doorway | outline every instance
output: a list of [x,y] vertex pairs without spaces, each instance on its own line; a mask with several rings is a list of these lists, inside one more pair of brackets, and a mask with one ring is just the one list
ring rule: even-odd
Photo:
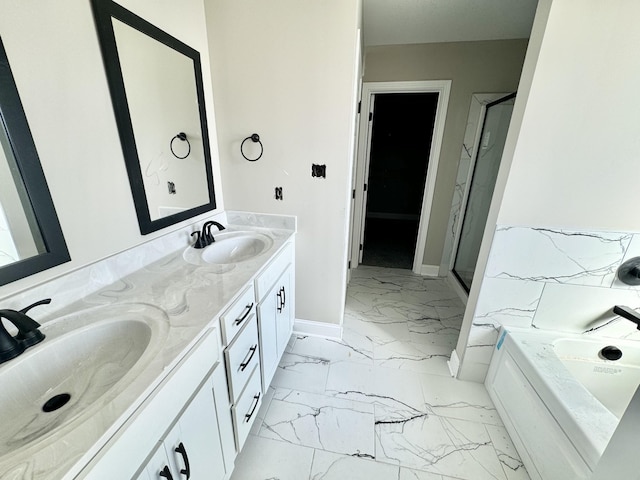
[[[354,203],[349,264],[352,270],[362,263],[389,266],[382,254],[392,249],[403,252],[402,268],[409,268],[418,274],[437,275],[437,266],[434,272],[426,271],[422,263],[439,159],[451,83],[446,81],[396,82],[364,82],[363,88],[361,116],[353,194]],[[388,136],[399,138],[401,145],[399,149],[409,153],[409,160],[399,160],[395,154],[384,154],[386,148],[382,140],[381,158],[376,159],[377,142],[373,138],[373,126],[380,123]],[[404,104],[405,112],[400,114],[393,103]],[[393,128],[406,119],[408,123],[403,127]],[[406,106],[413,104],[412,112],[406,113]],[[385,116],[390,118],[385,128]],[[405,173],[404,181],[399,175]],[[390,111],[390,115],[385,114],[385,110]],[[421,156],[422,163],[416,161]],[[401,209],[397,206],[410,207]]]
[[372,99],[373,108],[365,216],[362,264],[381,267],[411,269],[415,252],[421,210],[439,94],[431,92],[427,93],[387,93],[375,94]]

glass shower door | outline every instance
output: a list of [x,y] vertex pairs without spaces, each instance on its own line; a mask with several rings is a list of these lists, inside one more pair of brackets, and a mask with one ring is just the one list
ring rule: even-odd
[[479,144],[476,150],[476,157],[471,181],[456,251],[453,272],[467,292],[470,290],[493,194],[514,104],[515,93],[487,105]]

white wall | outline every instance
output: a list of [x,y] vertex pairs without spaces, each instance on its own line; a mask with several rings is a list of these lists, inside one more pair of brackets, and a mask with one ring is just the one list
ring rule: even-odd
[[[348,225],[353,135],[356,102],[354,89],[357,61],[356,49],[360,19],[360,0],[327,0],[320,2],[293,0],[275,0],[268,2],[257,0],[206,0],[218,135],[226,205],[229,209],[298,215],[298,236],[296,242],[296,318],[336,324],[341,322],[345,299]],[[240,141],[253,133],[258,133],[264,145],[264,154],[258,162],[247,162],[240,154]],[[312,163],[327,165],[327,179],[311,178]],[[275,186],[283,187],[283,201],[274,200]]]
[[640,231],[640,190],[638,186],[640,143],[640,123],[638,116],[640,101],[640,58],[638,51],[640,35],[636,20],[640,17],[640,3],[636,0],[617,0],[611,3],[592,0],[554,0],[551,9],[524,116],[498,220],[499,224],[533,225],[542,224],[584,228]]
[[[163,231],[146,236],[140,235],[126,172],[90,4],[88,0],[70,0],[62,2],[43,2],[36,0],[2,1],[0,20],[0,31],[51,193],[72,258],[71,262],[5,286],[0,287],[0,298],[161,235]],[[198,50],[202,57],[205,94],[210,133],[218,206],[223,207],[217,149],[203,0],[184,0],[178,3],[170,0],[124,0],[119,3]]]
[[[637,209],[640,193],[634,186],[638,173],[637,153],[640,149],[640,123],[636,120],[640,96],[637,86],[640,79],[640,59],[633,48],[640,40],[635,24],[640,12],[640,4],[632,0],[621,1],[605,6],[597,0],[545,0],[540,3],[517,99],[490,216],[458,346],[458,355],[463,355],[461,378],[482,380],[491,353],[492,329],[506,323],[577,332],[596,322],[613,318],[611,309],[617,302],[640,308],[639,291],[619,284],[615,277],[616,268],[625,259],[639,254],[640,217]],[[601,335],[638,337],[624,321],[611,330],[602,330]]]

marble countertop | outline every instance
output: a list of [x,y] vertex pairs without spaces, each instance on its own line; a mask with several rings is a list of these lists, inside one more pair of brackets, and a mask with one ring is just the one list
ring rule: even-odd
[[[116,431],[190,350],[209,327],[217,324],[217,317],[241,292],[242,288],[256,276],[268,262],[295,234],[295,219],[291,217],[263,216],[246,214],[229,215],[229,230],[256,231],[270,237],[273,241],[271,248],[256,257],[234,265],[191,265],[182,258],[192,226],[151,242],[59,278],[13,299],[16,306],[23,305],[29,300],[50,296],[54,301],[44,316],[38,316],[38,321],[42,323],[85,310],[98,308],[108,315],[110,308],[125,304],[148,304],[163,310],[168,324],[168,333],[161,343],[154,347],[156,351],[146,366],[124,390],[119,391],[117,384],[98,400],[84,413],[22,448],[0,457],[0,479],[49,479],[72,478],[109,440]],[[172,248],[170,254],[162,256],[162,248]],[[158,258],[146,264],[140,257]],[[95,291],[85,295],[90,283]],[[145,264],[131,272],[132,265]],[[224,220],[216,215],[215,220]]]

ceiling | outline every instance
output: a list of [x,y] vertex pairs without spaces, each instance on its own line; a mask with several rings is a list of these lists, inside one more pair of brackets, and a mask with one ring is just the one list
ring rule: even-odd
[[528,38],[533,21],[538,0],[363,0],[363,22],[364,42],[366,46],[463,41],[491,40],[521,38]]

